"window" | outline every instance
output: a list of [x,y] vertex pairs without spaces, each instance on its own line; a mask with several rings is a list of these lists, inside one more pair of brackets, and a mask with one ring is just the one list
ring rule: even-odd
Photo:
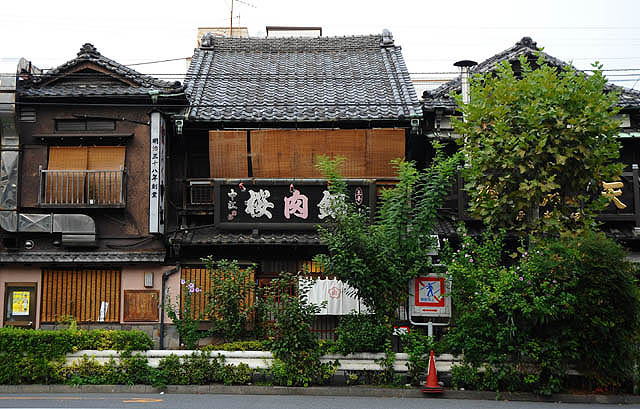
[[[205,320],[208,319],[205,315],[206,311],[207,299],[206,293],[211,290],[212,282],[211,272],[205,267],[183,267],[181,270],[181,280],[192,283],[202,291],[192,294],[192,309],[193,317],[196,318],[203,315]],[[246,301],[249,305],[253,305],[254,301],[254,293]],[[255,274],[252,274],[249,278],[250,282],[255,279]],[[182,287],[180,296],[181,302],[181,308],[183,301]]]
[[115,120],[105,119],[55,119],[55,127],[56,131],[63,132],[99,131],[115,131],[116,127]]
[[72,317],[79,322],[120,322],[120,299],[121,271],[113,269],[43,269],[42,282],[42,298],[40,320],[44,323],[52,323],[57,322],[64,318]]
[[260,178],[313,178],[322,177],[321,173],[316,167],[318,155],[326,155],[332,157],[340,156],[347,158],[341,171],[345,177],[358,178],[396,177],[396,171],[390,162],[393,158],[405,158],[405,129],[387,128],[385,129],[280,129],[252,130],[247,137],[246,131],[209,131],[209,142],[210,178],[241,178],[250,176]]
[[56,204],[77,205],[124,205],[124,183],[125,146],[68,147],[50,147],[47,171],[43,171],[46,180],[41,180],[41,187],[44,183],[45,188],[42,192],[41,204],[50,205]]
[[36,112],[35,108],[27,107],[22,107],[19,111],[19,121],[24,122],[35,122],[36,120]]

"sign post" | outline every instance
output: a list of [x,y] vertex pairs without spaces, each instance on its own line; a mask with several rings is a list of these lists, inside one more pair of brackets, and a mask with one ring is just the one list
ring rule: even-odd
[[[451,299],[449,295],[451,288],[450,281],[443,276],[438,274],[429,274],[429,275],[418,277],[410,281],[409,288],[409,321],[414,325],[428,327],[428,336],[433,336],[433,326],[445,326],[450,324],[447,322],[434,322],[433,318],[451,318]],[[428,318],[428,322],[417,322],[412,319],[415,317],[423,317]]]

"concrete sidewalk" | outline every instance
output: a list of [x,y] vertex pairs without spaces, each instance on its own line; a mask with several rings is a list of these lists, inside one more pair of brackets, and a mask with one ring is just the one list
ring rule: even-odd
[[442,399],[498,400],[544,402],[585,403],[616,404],[640,404],[640,395],[628,395],[556,394],[549,397],[540,396],[529,393],[498,393],[492,392],[447,390],[441,395],[426,395],[416,388],[379,388],[367,386],[349,386],[337,387],[333,386],[299,387],[288,387],[251,385],[229,386],[217,385],[169,385],[165,390],[146,385],[83,385],[79,386],[61,385],[0,385],[0,394],[49,393],[119,393],[158,394],[162,392],[170,394],[214,394],[237,395],[292,395],[315,396],[380,397]]

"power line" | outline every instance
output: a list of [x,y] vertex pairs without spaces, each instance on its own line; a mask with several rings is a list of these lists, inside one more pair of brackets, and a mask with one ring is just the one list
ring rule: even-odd
[[176,58],[160,60],[144,62],[128,64],[125,64],[125,66],[135,66],[153,64],[167,62],[183,60],[187,60],[191,58],[192,57],[182,57],[180,58]]
[[[405,106],[411,106],[411,103],[386,102],[368,103],[306,103],[302,102],[298,103],[255,103],[249,104],[245,103],[241,104],[135,104],[113,103],[76,103],[54,102],[35,102],[18,101],[14,102],[0,102],[0,105],[57,106],[80,106],[85,107],[89,106],[112,107],[142,107],[165,108],[226,108],[261,107],[382,107]],[[100,95],[101,97],[120,96],[122,95]]]

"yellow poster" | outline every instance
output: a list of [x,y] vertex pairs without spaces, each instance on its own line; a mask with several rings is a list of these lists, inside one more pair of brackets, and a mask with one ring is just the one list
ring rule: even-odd
[[12,294],[12,315],[29,315],[30,291],[14,291]]

